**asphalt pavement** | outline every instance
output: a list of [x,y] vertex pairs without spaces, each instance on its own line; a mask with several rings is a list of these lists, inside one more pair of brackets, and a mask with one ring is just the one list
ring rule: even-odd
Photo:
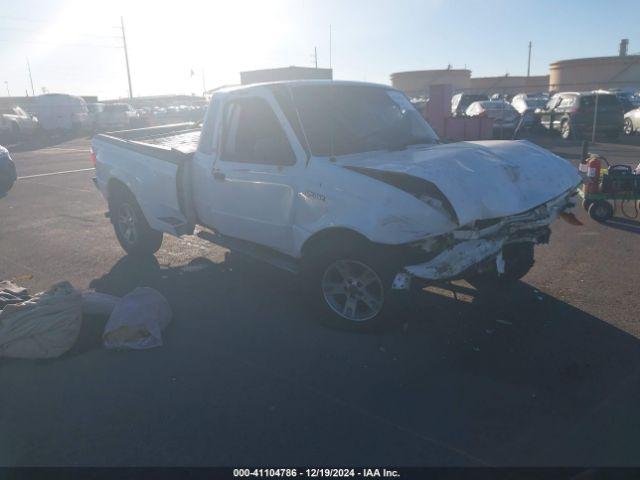
[[[233,254],[193,237],[167,238],[155,258],[137,261],[124,255],[105,216],[106,204],[93,185],[88,139],[77,139],[13,154],[20,178],[11,192],[0,200],[0,278],[14,279],[34,292],[65,279],[79,287],[122,296],[142,284],[154,287],[167,297],[175,314],[160,348],[144,351],[107,351],[99,343],[105,319],[86,316],[77,346],[61,358],[46,361],[0,360],[0,465],[222,465],[226,466],[357,465],[639,465],[640,457],[638,399],[640,395],[640,295],[638,289],[640,223],[629,220],[595,224],[580,207],[575,210],[583,226],[555,223],[550,245],[537,247],[535,268],[511,291],[481,294],[463,282],[422,291],[412,298],[399,328],[383,333],[361,335],[331,330],[318,322],[292,276]],[[634,164],[640,161],[640,148],[632,146],[594,145],[612,161]],[[579,145],[554,146],[553,150],[575,163]]]

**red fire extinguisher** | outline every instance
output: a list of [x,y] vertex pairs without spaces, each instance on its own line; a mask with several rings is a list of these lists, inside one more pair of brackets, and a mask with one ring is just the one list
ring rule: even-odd
[[602,165],[600,159],[595,156],[590,158],[587,162],[587,174],[588,180],[585,184],[586,189],[586,193],[598,193],[600,189],[600,185],[599,184]]

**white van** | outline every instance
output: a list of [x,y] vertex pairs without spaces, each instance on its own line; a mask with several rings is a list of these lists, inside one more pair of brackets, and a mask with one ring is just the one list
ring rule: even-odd
[[36,97],[33,106],[33,111],[39,120],[41,127],[45,130],[81,130],[88,127],[89,120],[89,116],[86,102],[81,97],[64,94],[45,94]]

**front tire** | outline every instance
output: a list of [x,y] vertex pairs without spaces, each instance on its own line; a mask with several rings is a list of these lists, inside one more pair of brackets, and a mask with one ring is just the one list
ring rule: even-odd
[[110,215],[118,241],[122,247],[128,254],[136,256],[143,256],[152,255],[160,249],[163,238],[163,233],[152,229],[149,225],[133,194],[129,191],[124,189],[116,189],[112,196],[109,203]]
[[504,272],[499,274],[497,270],[482,273],[466,279],[479,290],[486,289],[492,289],[511,286],[524,277],[534,265],[534,244],[531,242],[524,242],[510,244],[503,247],[502,251],[504,263]]
[[349,331],[366,332],[379,329],[390,324],[396,318],[398,303],[398,293],[391,289],[393,278],[396,272],[384,263],[385,257],[375,252],[375,247],[364,242],[354,242],[360,245],[341,245],[332,242],[331,246],[325,245],[322,252],[307,259],[306,275],[309,282],[313,302],[322,313],[321,321],[329,326]]

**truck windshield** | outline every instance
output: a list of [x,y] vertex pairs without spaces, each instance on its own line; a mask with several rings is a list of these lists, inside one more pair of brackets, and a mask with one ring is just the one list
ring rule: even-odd
[[438,137],[427,123],[411,104],[407,97],[398,91],[377,87],[342,85],[308,85],[292,87],[294,101],[298,110],[306,138],[313,155],[319,156],[343,155],[378,150],[388,150],[403,149],[410,145],[438,143]]

